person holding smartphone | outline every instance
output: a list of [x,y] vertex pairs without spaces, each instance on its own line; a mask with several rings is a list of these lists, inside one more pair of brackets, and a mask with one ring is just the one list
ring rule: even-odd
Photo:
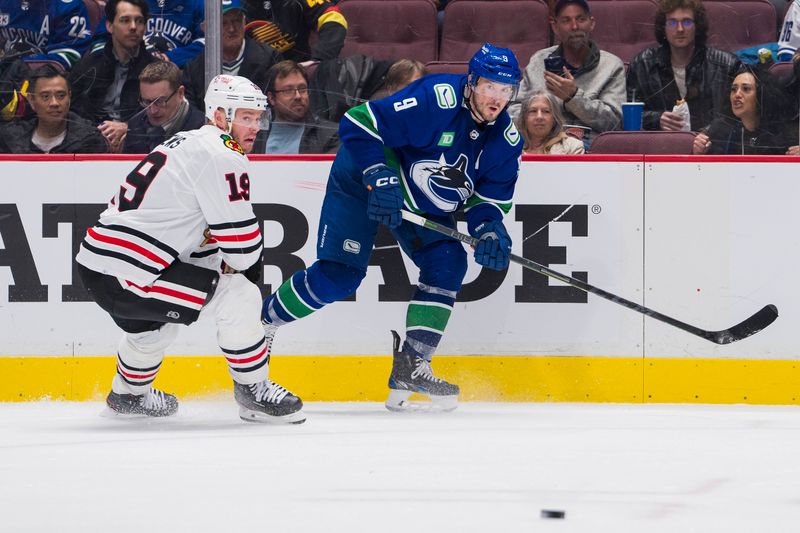
[[[596,23],[586,0],[557,0],[549,23],[560,44],[540,50],[534,54],[524,72],[519,91],[518,102],[524,101],[536,91],[546,90],[555,96],[561,103],[566,125],[583,127],[586,134],[583,140],[587,148],[595,134],[617,128],[621,122],[621,107],[625,97],[625,75],[623,62],[616,56],[600,49],[590,37]],[[521,106],[517,103],[509,109],[512,116],[517,117]]]

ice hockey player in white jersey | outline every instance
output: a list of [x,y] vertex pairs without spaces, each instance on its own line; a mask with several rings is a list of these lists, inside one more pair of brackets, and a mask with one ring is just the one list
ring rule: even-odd
[[234,383],[234,394],[243,420],[258,422],[300,423],[305,420],[301,399],[268,378],[271,339],[260,325],[261,295],[256,284],[263,274],[261,230],[250,203],[249,163],[245,154],[251,151],[257,134],[268,122],[267,99],[258,87],[244,77],[221,75],[212,80],[204,97],[208,124],[196,130],[178,133],[154,149],[129,173],[94,227],[89,228],[76,257],[82,281],[96,303],[105,310],[124,332],[117,354],[117,370],[107,402],[111,410],[122,415],[169,416],[178,410],[177,398],[152,387],[166,351],[181,326],[195,322],[201,315],[215,318],[218,343],[224,354]]

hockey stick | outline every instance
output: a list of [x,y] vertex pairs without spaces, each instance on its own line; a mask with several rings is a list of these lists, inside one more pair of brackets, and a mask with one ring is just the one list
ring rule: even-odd
[[[716,331],[708,331],[675,319],[574,278],[562,274],[526,258],[511,254],[510,260],[524,267],[567,284],[573,287],[598,296],[625,307],[717,344],[724,345],[744,339],[756,333],[770,325],[778,316],[778,311],[775,305],[769,304],[742,322],[724,330]],[[402,218],[412,223],[451,237],[474,247],[479,242],[476,238],[459,232],[446,226],[437,223],[403,209]]]

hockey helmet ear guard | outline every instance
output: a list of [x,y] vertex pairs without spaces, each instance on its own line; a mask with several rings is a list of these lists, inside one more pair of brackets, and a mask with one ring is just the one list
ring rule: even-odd
[[479,78],[483,78],[491,82],[495,85],[499,84],[511,86],[511,90],[503,90],[499,96],[510,96],[509,100],[514,99],[521,79],[521,71],[513,51],[507,48],[498,47],[486,42],[470,60],[468,68],[470,86],[475,90]]
[[237,109],[246,109],[262,111],[260,122],[260,129],[269,129],[269,109],[267,98],[258,86],[245,77],[226,75],[222,74],[213,78],[208,87],[204,100],[206,117],[213,122],[216,109],[223,109],[230,128],[234,120]]

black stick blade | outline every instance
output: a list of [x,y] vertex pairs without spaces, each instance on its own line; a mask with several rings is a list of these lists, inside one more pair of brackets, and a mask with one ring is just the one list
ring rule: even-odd
[[750,317],[738,324],[728,329],[714,332],[709,332],[708,340],[723,345],[738,341],[753,335],[768,326],[778,318],[778,311],[775,305],[769,304]]

